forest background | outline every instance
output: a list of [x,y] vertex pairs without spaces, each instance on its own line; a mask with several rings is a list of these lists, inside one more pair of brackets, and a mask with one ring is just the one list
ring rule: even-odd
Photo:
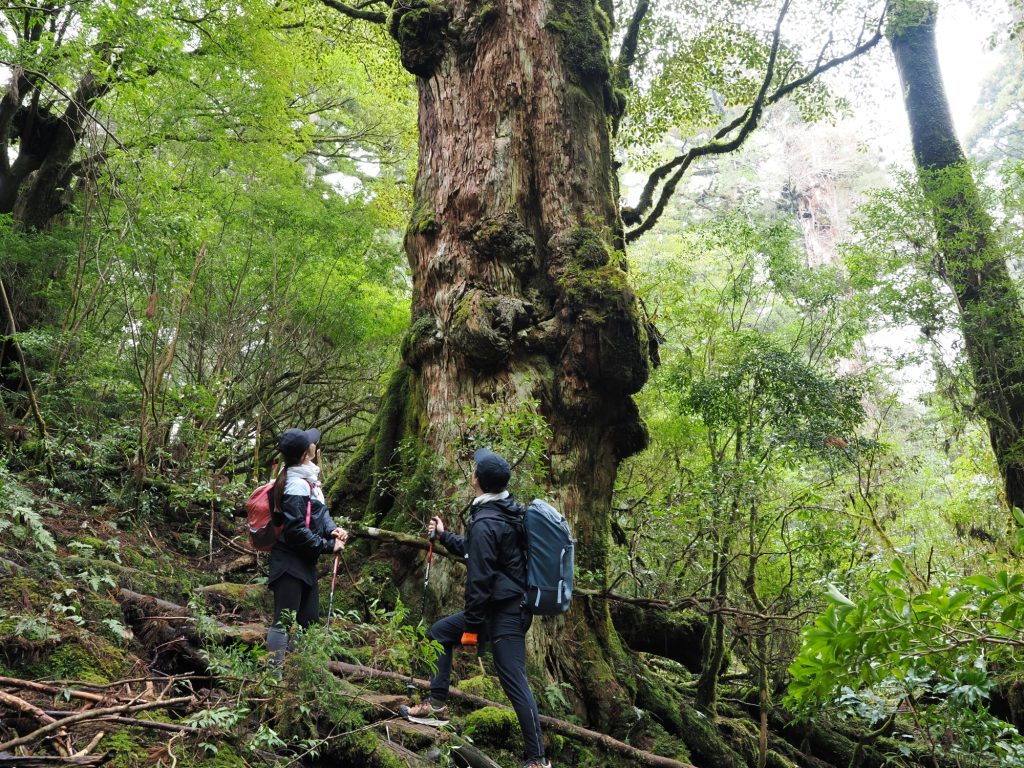
[[[1020,433],[1024,426],[1024,355],[1020,304],[1024,69],[1016,33],[1020,8],[921,2],[550,3],[547,27],[576,94],[598,81],[615,211],[596,224],[582,216],[566,239],[579,263],[551,278],[576,326],[601,329],[610,350],[586,385],[643,427],[632,432],[613,422],[606,499],[564,490],[566,445],[590,438],[558,431],[573,418],[545,388],[476,386],[519,353],[557,355],[531,312],[463,289],[448,320],[424,323],[425,274],[416,255],[450,231],[445,212],[424,205],[430,88],[440,90],[457,35],[486,35],[500,4],[448,4],[204,2],[21,3],[0,3],[0,275],[4,339],[0,354],[0,675],[0,753],[90,759],[101,754],[124,765],[418,765],[427,744],[393,745],[380,700],[322,671],[332,661],[399,672],[430,663],[417,624],[459,604],[459,570],[443,560],[424,594],[418,536],[431,513],[457,516],[467,499],[467,453],[484,442],[515,459],[517,497],[548,496],[563,505],[581,539],[579,593],[569,618],[539,622],[531,642],[531,675],[545,715],[605,732],[641,753],[611,755],[584,739],[555,735],[550,748],[559,765],[643,764],[657,754],[683,765],[1024,765],[1024,691],[1018,659],[1024,640]],[[286,673],[292,698],[278,703],[260,648],[239,640],[235,619],[265,614],[264,562],[244,550],[240,503],[272,466],[274,437],[287,426],[319,426],[333,507],[355,532],[334,627],[313,629]],[[143,676],[190,700],[167,709],[174,736],[96,718],[62,744],[45,734],[11,745],[46,721],[22,706],[26,680],[48,681],[60,700]],[[914,113],[913,94],[945,99],[936,68],[912,81],[937,15],[981,16],[991,63],[961,136],[924,137],[943,118]],[[425,360],[449,339],[487,351],[453,354],[455,377],[478,387],[453,411],[430,410]],[[513,765],[515,723],[497,709],[463,715],[459,728],[500,765]],[[452,240],[519,253],[521,234],[493,216]],[[463,689],[500,699],[491,677],[462,666]],[[193,618],[156,621],[140,593],[170,602]],[[468,761],[471,747],[453,735],[437,759]],[[939,37],[940,51],[964,43],[962,28]],[[943,66],[968,66],[945,50]]]

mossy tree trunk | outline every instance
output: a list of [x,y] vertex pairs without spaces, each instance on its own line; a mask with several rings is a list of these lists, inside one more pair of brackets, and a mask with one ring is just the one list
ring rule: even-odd
[[[422,498],[469,500],[468,462],[481,437],[466,429],[466,413],[498,407],[511,418],[527,410],[545,421],[544,482],[578,537],[577,567],[603,585],[608,557],[611,495],[619,461],[646,446],[647,434],[631,396],[645,383],[649,368],[647,331],[627,276],[608,132],[618,106],[612,91],[608,45],[612,12],[585,0],[503,0],[487,3],[456,1],[396,5],[388,21],[406,68],[418,76],[420,138],[414,214],[404,242],[413,276],[412,326],[403,348],[403,365],[394,377],[369,440],[332,491],[340,495],[361,491],[370,495],[366,515],[376,523],[409,528],[422,524],[428,516]],[[627,662],[603,600],[578,598],[566,618],[536,622],[530,637],[533,660],[555,678],[572,684],[591,724],[611,727],[632,698],[634,682],[621,666]]]
[[[15,226],[28,230],[47,230],[71,202],[70,188],[77,174],[82,174],[85,163],[75,160],[75,154],[84,135],[92,106],[107,93],[111,84],[90,72],[84,74],[71,94],[68,105],[59,115],[46,109],[41,78],[14,65],[9,73],[7,85],[0,89],[0,214],[10,215]],[[28,266],[6,263],[5,283],[16,330],[23,331],[36,327],[46,320],[51,310],[49,302],[40,295],[45,281],[62,272],[63,264],[45,265],[46,259],[40,259],[40,263]],[[25,42],[36,45],[44,34],[49,10],[26,6]],[[0,371],[17,358],[13,345],[6,340],[0,342]],[[4,385],[21,386],[8,379]]]
[[929,0],[902,0],[892,8],[889,35],[900,78],[912,137],[914,155],[922,188],[932,208],[939,247],[938,269],[956,297],[965,351],[975,384],[977,414],[986,420],[993,449],[1004,480],[1007,503],[1024,509],[1024,367],[1024,325],[1019,296],[993,234],[993,227],[955,132],[938,62],[935,38],[937,4]]

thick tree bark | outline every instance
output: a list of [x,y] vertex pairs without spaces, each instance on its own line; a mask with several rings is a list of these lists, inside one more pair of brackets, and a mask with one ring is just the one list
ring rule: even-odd
[[[614,111],[608,55],[609,15],[588,0],[502,0],[481,6],[468,0],[444,3],[415,2],[394,8],[389,25],[407,68],[418,76],[420,140],[414,214],[404,242],[413,274],[413,324],[403,349],[404,366],[395,375],[367,447],[356,457],[333,492],[369,491],[368,521],[411,530],[424,514],[414,506],[425,497],[468,500],[468,464],[477,440],[464,432],[465,411],[499,405],[509,414],[538,410],[552,431],[547,451],[550,492],[579,539],[577,567],[602,581],[607,563],[610,503],[618,462],[646,446],[647,434],[632,397],[649,375],[647,330],[627,278],[611,160],[609,130]],[[632,697],[625,657],[603,599],[582,597],[564,619],[537,622],[531,636],[533,658],[558,679],[573,683],[590,721],[599,727],[614,723]],[[383,479],[396,476],[409,479],[401,489]]]
[[[110,82],[88,71],[82,76],[63,111],[55,115],[42,105],[41,80],[39,75],[28,75],[22,68],[14,66],[0,101],[0,214],[10,214],[16,227],[28,230],[47,230],[71,201],[70,187],[82,164],[75,161],[75,154],[85,133],[92,106],[109,90]],[[26,270],[5,264],[9,276],[8,291],[13,314],[19,331],[34,328],[46,319],[50,311],[48,303],[39,297],[40,280],[54,277],[45,265]],[[11,344],[0,343],[0,369],[14,357]],[[53,270],[60,272],[63,265],[54,265]],[[12,162],[12,150],[17,150]]]
[[[73,177],[76,166],[73,160],[74,153],[85,132],[92,105],[109,90],[109,83],[88,72],[84,73],[62,114],[53,114],[40,104],[39,84],[18,67],[12,71],[5,93],[0,101],[0,213],[13,215],[16,222],[29,229],[46,229],[67,206],[66,190]],[[12,142],[17,146],[17,157],[11,162],[9,153]]]
[[940,253],[938,268],[956,297],[966,356],[974,379],[977,411],[987,424],[991,443],[1003,477],[1008,505],[1024,508],[1024,406],[1024,320],[1017,291],[995,239],[992,226],[954,130],[938,62],[935,39],[937,5],[930,0],[904,0],[893,7],[889,35],[902,86],[920,181],[933,211]]

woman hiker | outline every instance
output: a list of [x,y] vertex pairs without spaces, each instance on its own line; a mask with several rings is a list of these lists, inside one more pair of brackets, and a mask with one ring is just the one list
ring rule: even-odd
[[268,585],[274,595],[273,621],[267,636],[267,647],[275,664],[281,664],[290,645],[286,629],[280,624],[283,611],[293,612],[295,621],[304,629],[319,618],[319,595],[316,564],[320,555],[341,552],[347,540],[347,532],[335,524],[329,514],[319,480],[320,467],[314,462],[321,433],[317,428],[305,430],[288,429],[278,439],[277,446],[285,462],[272,491],[273,524],[284,526],[270,552]]

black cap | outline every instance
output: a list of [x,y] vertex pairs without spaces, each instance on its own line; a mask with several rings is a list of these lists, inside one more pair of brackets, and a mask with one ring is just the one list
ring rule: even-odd
[[502,457],[485,448],[481,448],[474,453],[475,471],[476,476],[482,490],[488,493],[496,493],[505,489],[511,477],[511,469],[509,463]]
[[318,443],[321,438],[321,432],[314,427],[304,431],[292,428],[285,431],[279,438],[277,442],[277,448],[283,455],[287,461],[295,462],[299,460],[311,444]]

